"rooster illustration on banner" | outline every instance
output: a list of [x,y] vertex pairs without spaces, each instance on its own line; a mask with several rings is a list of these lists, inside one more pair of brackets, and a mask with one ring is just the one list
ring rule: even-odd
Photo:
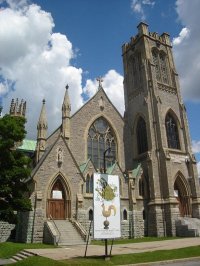
[[112,215],[116,216],[116,206],[113,204],[106,206],[104,202],[105,201],[111,202],[116,196],[117,187],[108,183],[102,176],[98,181],[99,183],[99,185],[96,189],[103,202],[101,206],[102,208],[102,214],[106,219],[103,224],[104,224],[104,229],[109,229],[109,224],[108,217],[110,217]]

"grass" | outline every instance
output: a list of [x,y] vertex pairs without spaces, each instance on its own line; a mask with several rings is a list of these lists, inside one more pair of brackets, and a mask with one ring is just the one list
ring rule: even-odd
[[[167,240],[180,239],[177,237],[142,237],[144,238],[127,239],[115,239],[113,243],[114,245],[121,244],[139,243],[144,242],[161,241]],[[93,245],[105,245],[105,241],[103,240],[92,240],[91,243]],[[113,240],[108,240],[108,244],[111,245],[112,241]]]
[[[76,265],[103,265],[101,264],[110,265],[121,265],[151,262],[176,259],[196,257],[200,256],[200,246],[196,246],[194,247],[190,247],[178,249],[170,250],[165,250],[148,252],[131,254],[124,254],[112,256],[109,261],[105,261],[103,256],[96,256],[84,258],[82,257],[67,260],[59,261],[52,260],[44,257],[36,256],[31,257],[13,264],[17,266],[35,266],[33,265],[42,266],[53,266]],[[30,244],[18,243],[6,242],[4,243],[0,243],[0,258],[9,258],[24,249],[54,248],[55,246],[51,245],[41,244]],[[139,239],[121,239],[115,240],[114,244],[133,243],[155,241],[173,239],[178,239],[176,238],[160,238],[147,237]],[[104,241],[92,241],[92,244],[99,244],[104,245]]]
[[141,263],[168,260],[186,258],[196,257],[200,256],[200,246],[196,246],[194,247],[190,247],[178,249],[148,252],[134,254],[120,255],[116,255],[112,257],[109,261],[105,261],[103,256],[95,257],[79,258],[61,261],[56,261],[49,259],[41,257],[31,257],[22,261],[18,262],[12,265],[21,266],[27,266],[27,265],[31,266],[35,265],[40,266],[53,266],[76,265],[91,265],[96,266],[104,264],[105,265],[121,265]]
[[0,258],[9,258],[19,252],[24,249],[32,249],[49,248],[53,248],[56,246],[51,245],[36,243],[32,244],[22,243],[4,242],[5,243],[0,243]]
[[68,260],[62,261],[66,265],[103,265],[101,264],[110,265],[123,265],[141,263],[168,260],[186,258],[192,257],[196,257],[200,256],[200,249],[199,245],[194,247],[190,247],[178,249],[171,250],[167,250],[148,252],[134,254],[116,255],[112,257],[110,261],[105,261],[103,257],[76,258],[72,260]]
[[[13,264],[11,265],[16,266],[14,265],[19,266],[37,266],[35,265],[40,266],[63,266],[67,265],[65,262],[57,261],[50,259],[42,257],[36,256],[32,256],[34,257],[30,257],[26,259]],[[71,264],[67,264],[69,265]]]

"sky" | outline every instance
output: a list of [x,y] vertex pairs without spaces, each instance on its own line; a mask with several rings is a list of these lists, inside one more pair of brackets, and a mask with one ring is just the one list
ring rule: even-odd
[[9,111],[10,102],[12,98],[24,99],[27,103],[27,138],[36,139],[36,130],[43,99],[47,100],[46,104],[48,123],[48,133],[50,134],[61,124],[61,110],[66,84],[68,84],[72,108],[72,114],[94,95],[98,86],[96,78],[100,76],[103,77],[103,87],[110,99],[122,115],[124,111],[123,82],[123,67],[121,53],[121,48],[124,43],[129,42],[130,37],[137,35],[137,26],[142,20],[148,24],[150,32],[169,33],[172,40],[175,63],[179,76],[182,94],[187,110],[193,147],[197,160],[200,161],[200,125],[199,121],[200,105],[200,31],[198,23],[199,19],[200,1],[195,0],[89,0],[0,0],[0,103],[3,107],[3,114]]

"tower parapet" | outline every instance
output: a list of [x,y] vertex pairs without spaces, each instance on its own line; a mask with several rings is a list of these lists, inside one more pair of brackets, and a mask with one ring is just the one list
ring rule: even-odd
[[133,49],[133,46],[144,36],[157,42],[158,45],[161,44],[167,45],[171,47],[170,35],[169,34],[165,32],[160,35],[156,32],[149,32],[148,28],[148,24],[142,22],[137,26],[138,30],[138,34],[137,35],[130,38],[130,42],[129,43],[125,43],[122,47],[122,50],[123,54],[127,52],[131,49]]
[[19,102],[18,97],[16,100],[12,99],[10,107],[10,115],[15,116],[20,116],[25,117],[26,111],[26,101],[23,100],[23,98],[19,104]]

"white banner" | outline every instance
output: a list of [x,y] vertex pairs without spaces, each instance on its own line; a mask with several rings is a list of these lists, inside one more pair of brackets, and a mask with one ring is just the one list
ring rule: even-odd
[[121,237],[121,233],[120,210],[120,200],[119,177],[116,175],[111,175],[95,173],[94,175],[93,198],[94,214],[93,218],[94,222],[94,231],[93,233],[94,239],[102,239],[117,238]]

